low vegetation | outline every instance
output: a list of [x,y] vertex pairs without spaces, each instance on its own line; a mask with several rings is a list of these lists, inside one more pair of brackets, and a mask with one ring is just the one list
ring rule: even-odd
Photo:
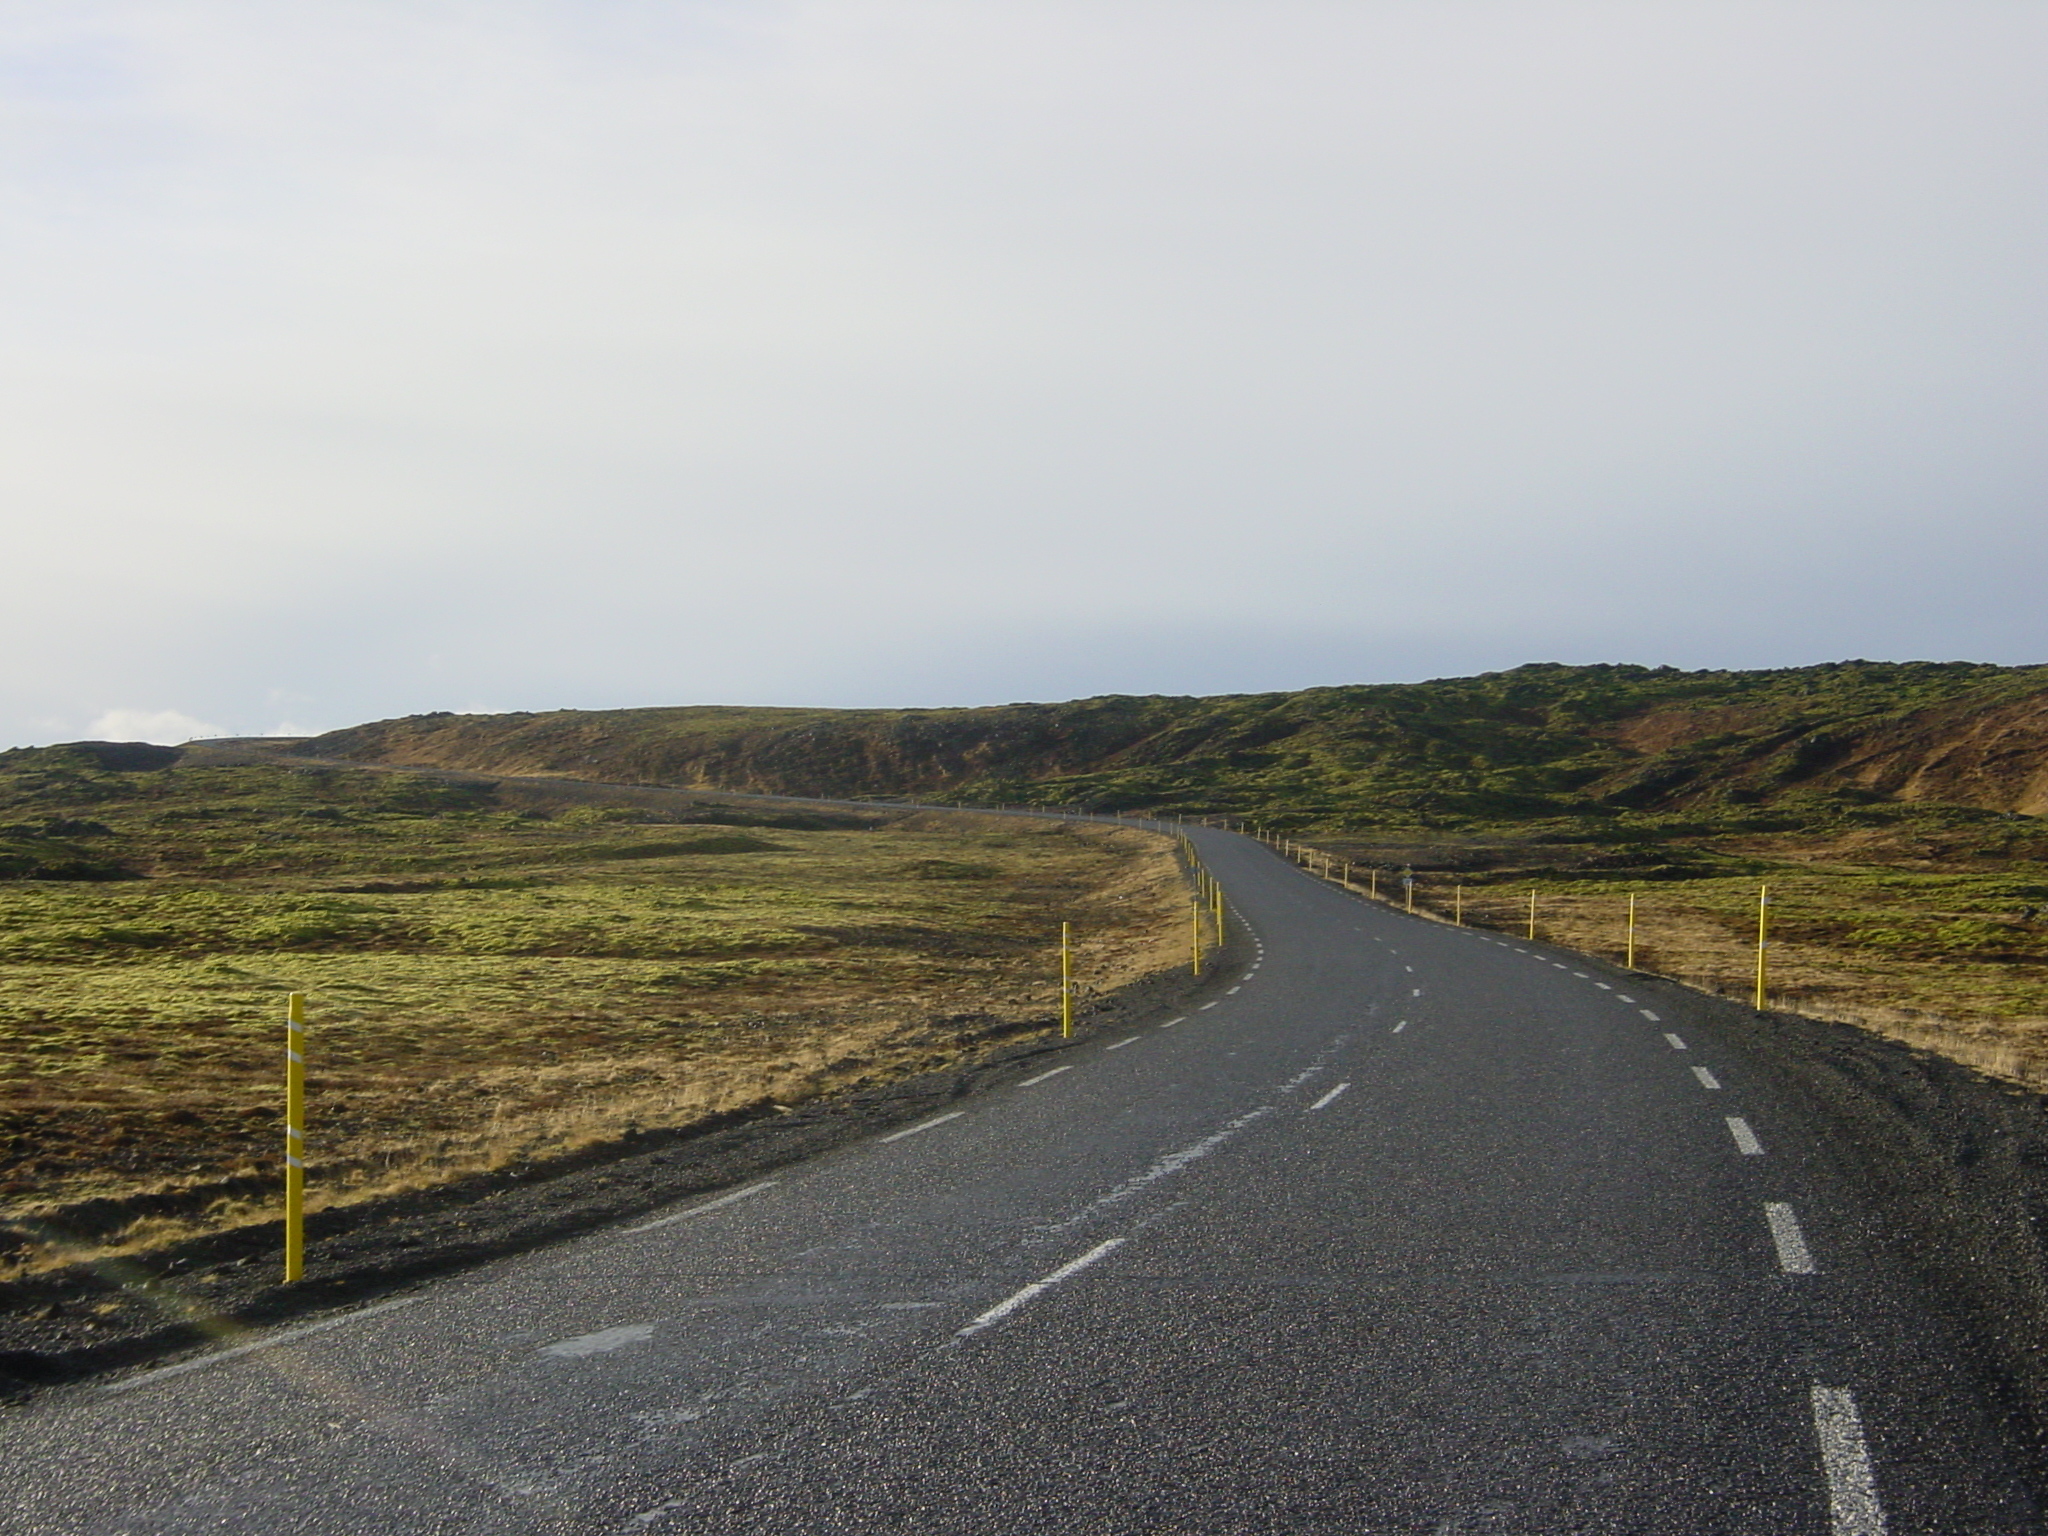
[[1688,672],[1666,667],[1533,665],[1476,677],[1209,698],[1117,697],[972,710],[854,711],[672,709],[405,718],[334,733],[308,749],[369,761],[592,775],[623,781],[1235,816],[1396,871],[1409,865],[1446,910],[1459,883],[1506,925],[1535,887],[1553,936],[1612,953],[1624,893],[1640,893],[1646,963],[1709,987],[1744,992],[1756,885],[1767,880],[1779,894],[1778,998],[1794,1006],[1855,1020],[2048,1087],[2048,1002],[2040,912],[2048,895],[2048,666],[1846,662],[1764,672]]
[[[264,1218],[274,1196],[284,993],[309,994],[316,1206],[536,1158],[741,1107],[796,1101],[918,1065],[931,1054],[930,1022],[1042,1019],[1052,1008],[1058,922],[1076,922],[1089,984],[1109,987],[1177,957],[1176,874],[1164,841],[1138,833],[955,815],[740,810],[679,795],[627,794],[624,804],[424,776],[166,755],[138,763],[131,750],[93,746],[0,753],[0,805],[17,878],[0,882],[0,1186],[24,1233],[136,1246],[202,1225]],[[51,1259],[49,1244],[15,1241],[15,1262]]]

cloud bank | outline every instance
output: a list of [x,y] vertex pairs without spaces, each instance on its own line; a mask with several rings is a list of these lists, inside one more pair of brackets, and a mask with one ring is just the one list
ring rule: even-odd
[[124,710],[253,732],[423,710],[674,702],[969,703],[1111,691],[1209,692],[1434,675],[1548,659],[1775,666],[1848,655],[2047,660],[2034,581],[2048,554],[2041,438],[2046,95],[2037,88],[2048,13],[2026,4],[1238,3],[791,3],[89,0],[62,7],[0,3],[0,321],[0,486],[12,553],[0,735],[47,741]]

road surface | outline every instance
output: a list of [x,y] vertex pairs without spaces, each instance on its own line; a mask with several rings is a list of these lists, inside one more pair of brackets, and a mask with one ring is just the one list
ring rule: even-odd
[[1968,1352],[1915,1296],[1883,1216],[1758,1065],[1715,1040],[1714,1005],[1659,1002],[1599,965],[1500,936],[1413,919],[1343,894],[1234,834],[1198,831],[1202,854],[1230,893],[1244,962],[1192,1012],[1077,1045],[1038,1076],[863,1143],[634,1223],[148,1371],[49,1392],[0,1417],[5,1531],[43,1533],[1253,1533],[2020,1533],[2041,1525]]

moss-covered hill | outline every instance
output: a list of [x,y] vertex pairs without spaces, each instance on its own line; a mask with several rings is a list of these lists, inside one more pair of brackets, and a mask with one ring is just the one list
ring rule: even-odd
[[1246,814],[1302,832],[1397,827],[1455,829],[1544,824],[1546,832],[1680,821],[1703,830],[1828,817],[1863,805],[1930,802],[1993,814],[2048,812],[2048,667],[1854,662],[1748,673],[1542,664],[1468,678],[1205,698],[1111,696],[1067,703],[936,710],[816,710],[691,707],[472,716],[426,714],[316,737],[301,750],[334,758],[736,790],[831,796],[918,796],[967,801]]

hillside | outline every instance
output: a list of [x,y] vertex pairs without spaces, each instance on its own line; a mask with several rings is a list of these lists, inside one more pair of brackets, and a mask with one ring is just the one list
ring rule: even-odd
[[421,715],[333,732],[304,744],[307,754],[366,762],[601,778],[616,782],[823,796],[924,798],[1247,815],[1293,831],[1323,833],[1380,828],[1463,830],[1580,822],[1579,835],[1612,833],[1621,820],[1652,836],[1675,817],[1693,831],[1804,822],[1879,803],[1936,804],[1990,813],[2048,813],[2048,667],[1850,662],[1775,671],[1687,672],[1665,667],[1533,665],[1471,678],[1203,698],[1111,696],[1068,703],[934,710],[819,710],[686,707],[473,716]]

